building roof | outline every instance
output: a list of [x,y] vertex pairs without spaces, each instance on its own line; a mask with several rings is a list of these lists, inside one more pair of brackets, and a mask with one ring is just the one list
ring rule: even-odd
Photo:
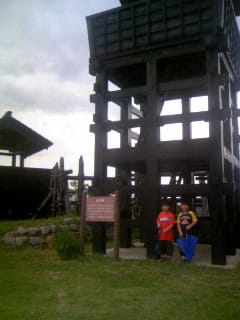
[[[236,16],[239,16],[240,14],[240,0],[232,0],[233,2],[233,3],[235,10]],[[123,5],[129,4],[135,2],[139,1],[137,0],[120,0],[120,3]]]
[[12,112],[8,111],[4,115],[0,120],[0,150],[6,150],[11,153],[15,153],[20,155],[25,158],[38,152],[45,149],[48,149],[53,143],[19,121],[12,117]]
[[136,2],[136,0],[120,0],[120,3],[123,5],[128,4],[134,2]]
[[236,16],[240,16],[240,1],[238,0],[233,0],[233,2],[235,10]]

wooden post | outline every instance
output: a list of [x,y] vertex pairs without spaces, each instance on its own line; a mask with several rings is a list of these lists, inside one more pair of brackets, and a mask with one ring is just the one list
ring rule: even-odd
[[114,230],[114,260],[118,261],[119,259],[119,254],[120,236],[120,221],[119,198],[119,191],[116,191],[115,194],[115,213]]
[[84,188],[84,163],[83,158],[84,157],[80,156],[79,161],[78,175],[77,186],[78,190],[77,188],[77,213],[80,214],[81,212],[82,202],[82,195]]
[[[107,73],[103,70],[99,70],[96,75],[96,82],[94,88],[96,93],[95,112],[94,118],[95,124],[95,150],[94,173],[94,185],[101,195],[103,192],[103,186],[106,179],[107,172],[107,168],[106,164],[104,160],[104,152],[107,147],[107,133],[105,128],[105,124],[107,120],[108,104],[106,96],[107,94],[108,86]],[[106,229],[104,223],[93,224],[93,248],[94,252],[106,254]]]
[[82,193],[82,199],[81,203],[82,203],[81,209],[80,224],[80,252],[81,256],[84,256],[85,254],[85,239],[86,221],[86,204],[87,192],[85,189]]
[[[131,175],[131,171],[121,168],[117,168],[117,176],[124,179],[123,184],[119,189],[121,189],[119,196],[120,197],[119,202],[121,202],[120,209],[120,218],[123,223],[121,224],[120,241],[120,247],[125,248],[131,248],[131,229],[128,224],[124,224],[124,220],[131,219],[131,215],[130,204],[127,189],[128,182]],[[121,119],[122,123],[127,122],[133,116],[130,110],[131,106],[131,99],[127,98],[122,102],[121,107]],[[127,148],[131,146],[131,142],[130,129],[125,129],[121,131],[121,148],[123,149]]]
[[157,213],[158,207],[158,192],[160,185],[160,178],[158,166],[158,161],[157,156],[155,152],[158,140],[158,126],[156,121],[158,113],[158,100],[157,85],[158,81],[157,76],[157,61],[153,58],[147,62],[147,90],[148,94],[147,99],[147,105],[146,112],[144,120],[144,134],[146,137],[146,166],[147,176],[146,183],[144,187],[144,234],[144,238],[147,250],[147,256],[151,258],[153,255],[153,249],[155,241],[155,218]]
[[[235,201],[235,212],[236,216],[235,221],[236,221],[235,226],[235,231],[236,247],[240,249],[240,237],[239,233],[240,223],[240,171],[237,165],[234,166],[234,171],[233,176],[234,174],[235,193],[234,195]],[[239,159],[239,151],[238,134],[239,130],[238,119],[235,115],[238,111],[237,94],[236,82],[231,87],[232,108],[233,112],[232,124],[233,126],[233,153],[236,158]]]
[[[127,99],[122,103],[121,108],[121,120],[122,122],[127,121],[129,120],[131,116],[131,112],[129,111],[129,107],[131,104],[131,103],[130,99]],[[121,131],[121,148],[125,148],[131,146],[131,140],[129,136],[129,129],[125,129]]]
[[211,193],[210,202],[210,211],[212,228],[212,264],[226,265],[226,232],[225,201],[225,197],[223,193],[224,169],[224,153],[223,146],[224,148],[223,133],[223,125],[222,121],[218,119],[217,115],[220,110],[220,103],[218,79],[219,73],[219,56],[216,50],[207,51],[207,69],[209,97],[209,111],[215,112],[216,116],[210,123],[210,142],[211,154],[209,160],[210,161],[209,168],[209,181]]
[[57,162],[51,171],[50,182],[50,193],[52,194],[51,211],[51,216],[56,216],[57,210],[57,182],[59,171],[58,164]]
[[23,155],[21,155],[20,158],[20,167],[23,168],[24,168],[24,162],[25,160]]
[[16,167],[16,153],[12,153],[12,167]]
[[65,210],[64,199],[65,184],[64,182],[65,176],[64,169],[65,171],[64,164],[64,158],[62,157],[60,158],[59,173],[59,192],[59,199],[58,208],[59,214],[63,215]]
[[[190,107],[190,101],[189,97],[185,96],[182,99],[182,112],[185,118],[189,119]],[[187,141],[191,139],[191,129],[189,120],[185,120],[183,123],[183,140],[187,140]]]

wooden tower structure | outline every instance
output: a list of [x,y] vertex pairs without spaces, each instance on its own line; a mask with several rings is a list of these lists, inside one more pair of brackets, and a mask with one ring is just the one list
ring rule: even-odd
[[[239,1],[227,0],[123,0],[118,8],[87,17],[90,49],[90,73],[96,77],[94,88],[95,93],[91,97],[91,102],[95,103],[94,125],[90,128],[95,134],[95,156],[94,191],[104,195],[113,192],[117,183],[123,189],[123,214],[122,219],[125,232],[121,241],[127,245],[131,223],[131,213],[127,205],[136,196],[140,211],[140,219],[148,256],[152,255],[155,231],[155,218],[161,199],[168,196],[175,200],[184,198],[192,201],[193,205],[199,199],[208,199],[209,213],[210,238],[213,264],[226,264],[226,256],[235,254],[240,241],[237,231],[240,225],[240,175],[238,118],[240,114],[237,104],[237,93],[239,89],[240,63],[240,39],[236,16],[240,14]],[[104,252],[104,226],[95,227],[95,251]],[[195,124],[202,121],[209,129],[209,137],[194,139],[192,132]],[[162,128],[173,125],[179,136],[171,141],[164,141]],[[108,132],[114,132],[120,136],[120,145],[116,148],[110,149],[108,145]],[[196,111],[192,105],[195,97],[207,97],[209,105]],[[112,103],[120,108],[120,119],[112,122],[108,116]],[[117,168],[118,181],[107,178],[107,165]],[[170,106],[173,99],[180,101],[180,111]],[[163,184],[161,179],[166,176],[172,177],[169,184]],[[111,90],[111,82],[118,88]]]

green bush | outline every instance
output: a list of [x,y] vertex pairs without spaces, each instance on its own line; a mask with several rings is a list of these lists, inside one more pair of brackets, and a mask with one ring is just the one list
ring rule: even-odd
[[59,232],[56,237],[54,246],[61,260],[69,260],[78,258],[80,254],[80,242],[69,230],[66,230]]

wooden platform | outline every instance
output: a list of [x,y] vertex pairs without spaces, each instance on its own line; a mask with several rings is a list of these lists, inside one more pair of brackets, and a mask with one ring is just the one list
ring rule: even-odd
[[[211,246],[204,244],[199,244],[197,248],[195,257],[192,262],[192,265],[201,266],[213,267],[211,263]],[[120,250],[120,259],[127,260],[143,260],[147,259],[146,249],[143,246],[143,244],[135,244],[136,247],[128,249],[122,248]],[[227,265],[223,266],[214,265],[214,267],[219,267],[230,269],[237,267],[240,263],[240,250],[237,250],[236,256],[227,256]],[[172,262],[176,263],[180,263],[180,260],[178,248],[176,244],[174,244],[174,256]],[[111,248],[107,250],[107,255],[113,256],[113,249]],[[158,260],[156,263],[160,263]]]

